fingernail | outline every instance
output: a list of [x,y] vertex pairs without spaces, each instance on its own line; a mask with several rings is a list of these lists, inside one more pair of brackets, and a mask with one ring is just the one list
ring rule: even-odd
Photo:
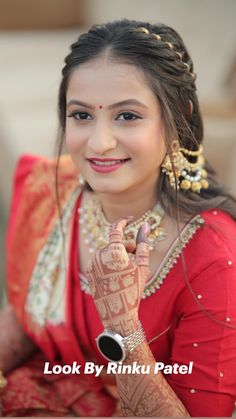
[[143,225],[143,230],[146,236],[148,234],[150,230],[150,226],[148,222],[145,221]]
[[145,222],[139,229],[138,232],[136,240],[137,245],[138,244],[142,242],[144,242],[144,244],[147,240],[147,232],[145,231],[148,231],[149,227],[146,227],[145,224],[149,224]]

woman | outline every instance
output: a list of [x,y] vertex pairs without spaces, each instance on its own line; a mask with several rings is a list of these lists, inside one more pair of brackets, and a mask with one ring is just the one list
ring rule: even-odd
[[[236,285],[235,254],[236,218],[235,201],[216,181],[214,172],[204,159],[202,146],[203,134],[202,122],[198,104],[192,61],[179,35],[168,26],[124,20],[92,27],[75,42],[66,58],[59,94],[59,115],[61,130],[58,161],[24,155],[18,164],[7,239],[8,257],[7,262],[9,305],[1,314],[1,328],[8,327],[0,352],[1,369],[8,379],[1,396],[4,415],[39,416],[232,416],[236,394]],[[99,374],[87,369],[89,361],[98,367],[104,365]],[[79,367],[74,375],[65,373],[76,360]],[[110,374],[109,370],[112,360],[121,368]],[[70,154],[59,157],[65,143]],[[60,366],[67,366],[60,375]],[[56,172],[56,194],[54,182]]]

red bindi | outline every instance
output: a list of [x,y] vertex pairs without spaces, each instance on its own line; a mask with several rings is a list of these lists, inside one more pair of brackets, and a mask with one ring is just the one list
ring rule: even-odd
[[98,106],[100,110],[101,109],[104,107],[101,105]]

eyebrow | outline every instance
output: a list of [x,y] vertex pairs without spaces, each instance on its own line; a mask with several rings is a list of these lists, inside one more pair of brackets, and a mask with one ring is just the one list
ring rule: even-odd
[[[107,107],[108,110],[111,110],[121,106],[128,105],[133,105],[148,109],[146,105],[139,101],[135,99],[128,99],[123,101],[122,101],[112,104]],[[67,102],[67,106],[74,105],[79,105],[89,109],[94,110],[95,108],[95,107],[85,102],[80,101],[75,99],[71,99]]]

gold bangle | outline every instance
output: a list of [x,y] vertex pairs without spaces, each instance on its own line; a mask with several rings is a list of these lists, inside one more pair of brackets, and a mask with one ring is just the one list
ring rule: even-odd
[[0,391],[5,388],[6,384],[7,386],[7,381],[5,377],[4,377],[2,372],[0,369]]

